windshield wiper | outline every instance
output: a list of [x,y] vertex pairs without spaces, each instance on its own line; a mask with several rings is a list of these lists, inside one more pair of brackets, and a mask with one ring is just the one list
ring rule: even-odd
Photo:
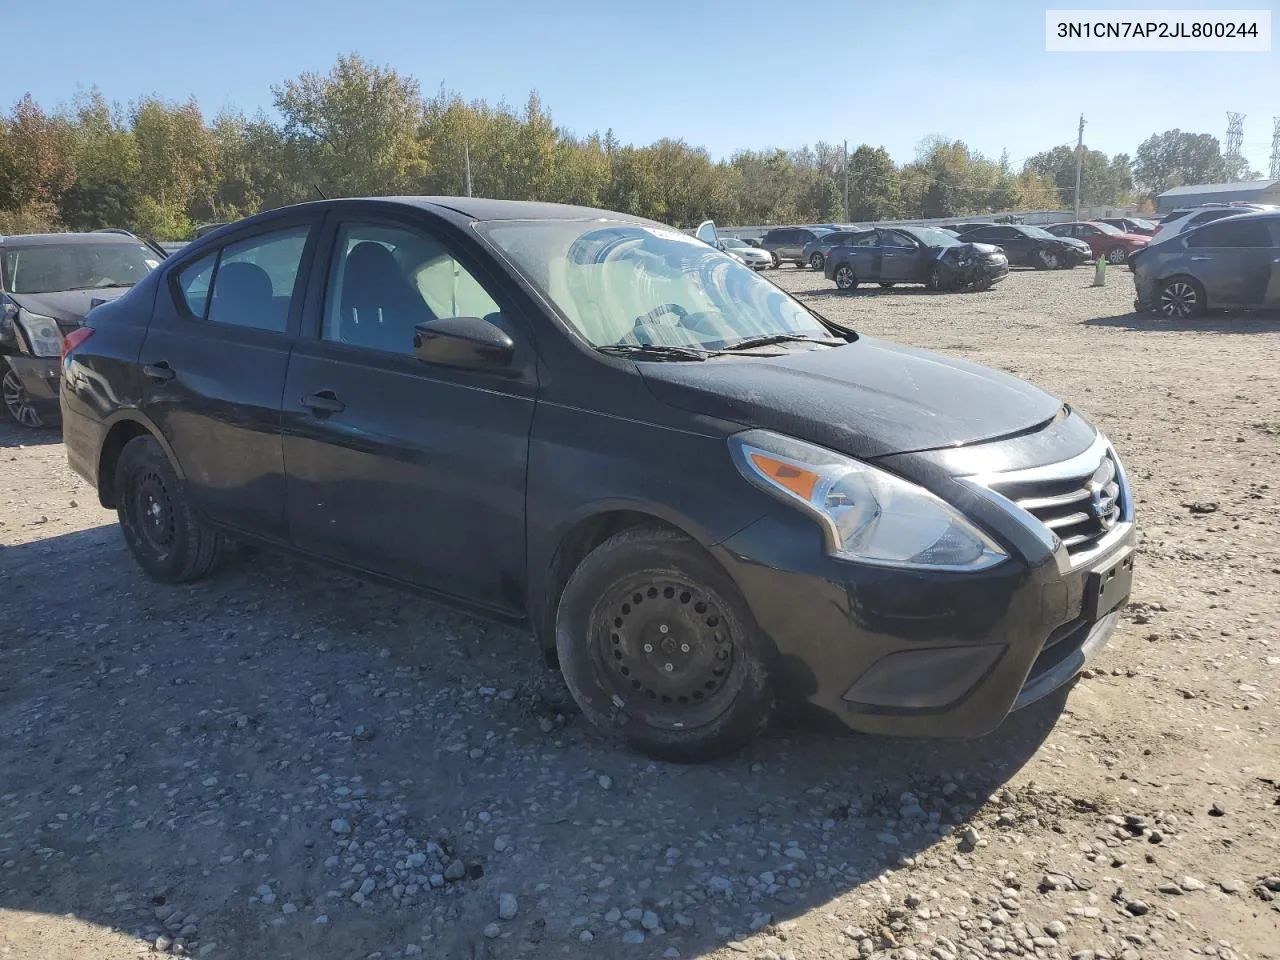
[[596,348],[598,352],[622,356],[638,356],[645,359],[660,360],[691,360],[702,361],[715,354],[711,352],[692,347],[655,344],[636,344],[615,343],[600,346]]
[[770,334],[744,338],[726,343],[720,348],[725,351],[737,351],[775,344],[794,342],[808,342],[826,345],[843,345],[848,342],[838,337],[817,337],[801,334]]
[[67,291],[77,291],[131,287],[136,284],[132,282],[123,282],[119,283],[115,282],[102,283],[85,285],[71,286],[64,289]]

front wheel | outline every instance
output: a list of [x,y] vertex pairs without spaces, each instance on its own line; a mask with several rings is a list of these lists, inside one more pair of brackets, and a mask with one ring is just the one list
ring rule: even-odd
[[0,381],[0,394],[3,398],[4,405],[9,415],[16,423],[25,428],[38,429],[45,426],[44,420],[32,402],[18,374],[0,357],[0,363],[4,368],[4,374]]
[[1107,251],[1106,256],[1107,261],[1111,264],[1119,264],[1125,262],[1128,257],[1128,251],[1123,246],[1116,246]]
[[1034,266],[1038,269],[1042,269],[1047,270],[1056,269],[1062,266],[1062,262],[1058,254],[1054,251],[1046,249],[1040,249],[1036,254],[1034,261]]
[[676,532],[640,526],[617,534],[591,552],[572,574],[559,603],[556,621],[557,654],[570,693],[592,723],[650,757],[677,762],[702,762],[729,755],[757,737],[773,714],[774,689],[766,643],[730,577],[697,544]]
[[178,583],[198,579],[213,571],[221,559],[225,545],[223,536],[205,525],[196,515],[190,504],[181,481],[158,442],[152,436],[140,436],[128,442],[120,453],[115,476],[115,489],[118,517],[126,542],[138,563],[153,579],[166,583]]
[[1174,277],[1162,282],[1159,297],[1159,313],[1164,317],[1170,319],[1185,319],[1201,315],[1206,310],[1206,298],[1202,287],[1195,281],[1187,277]]
[[847,264],[843,264],[835,270],[834,278],[837,288],[842,291],[850,291],[856,288],[859,282],[852,267]]
[[811,255],[809,262],[810,266],[813,270],[821,272],[824,268],[824,257],[820,252],[816,252]]

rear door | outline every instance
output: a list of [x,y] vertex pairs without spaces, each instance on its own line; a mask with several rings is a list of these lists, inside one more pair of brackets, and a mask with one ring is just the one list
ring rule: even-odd
[[[510,613],[521,612],[526,574],[524,497],[528,443],[537,383],[531,339],[507,288],[474,253],[459,247],[428,214],[397,219],[380,211],[352,208],[350,215],[333,215],[318,261],[324,264],[308,299],[309,335],[300,339],[289,366],[284,395],[285,458],[288,469],[289,527],[295,544],[306,551]],[[507,375],[426,365],[414,356],[414,325],[451,316],[482,316],[504,328],[517,344],[517,361]]]
[[1189,233],[1185,239],[1190,271],[1203,284],[1209,307],[1262,307],[1275,292],[1276,261],[1280,253],[1275,245],[1271,225],[1267,220],[1251,220],[1213,223]]
[[180,463],[193,504],[210,518],[261,536],[285,537],[285,477],[280,428],[281,397],[289,356],[299,328],[303,290],[318,231],[316,213],[309,211],[280,218],[231,236],[215,250],[177,262],[157,296],[154,314],[139,356],[143,376],[142,409],[159,429]]
[[901,282],[915,280],[921,274],[923,257],[921,245],[913,238],[906,234],[893,230],[878,230],[881,252],[880,282]]

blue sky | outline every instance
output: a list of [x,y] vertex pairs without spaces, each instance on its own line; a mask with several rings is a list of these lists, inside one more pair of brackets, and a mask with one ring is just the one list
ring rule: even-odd
[[[994,157],[1006,148],[1015,163],[1055,144],[1073,142],[1078,115],[1086,113],[1086,143],[1109,153],[1130,152],[1149,134],[1174,127],[1223,137],[1228,109],[1245,113],[1245,152],[1255,168],[1267,171],[1273,114],[1280,114],[1280,53],[1047,53],[1044,49],[1044,4],[1022,0],[833,0],[785,3],[756,0],[645,0],[641,3],[498,0],[224,0],[212,5],[149,4],[107,7],[100,0],[5,3],[4,31],[10,51],[24,47],[44,52],[10,59],[0,77],[0,104],[6,107],[28,90],[48,108],[96,84],[110,100],[126,102],[143,93],[181,100],[193,94],[210,116],[224,106],[271,110],[271,86],[307,70],[327,70],[339,54],[353,52],[415,76],[428,94],[442,83],[467,97],[521,104],[536,87],[558,124],[582,134],[612,126],[621,141],[643,143],[664,136],[681,137],[723,158],[739,147],[792,146],[823,140],[884,145],[898,161],[910,159],[919,140],[932,133],[957,138]],[[1059,0],[1051,8],[1269,7],[1275,0],[1215,0],[1073,4]]]

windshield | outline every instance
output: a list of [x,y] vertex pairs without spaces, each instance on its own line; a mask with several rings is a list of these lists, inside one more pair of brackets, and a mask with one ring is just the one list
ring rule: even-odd
[[730,238],[726,238],[722,241],[725,247],[741,248],[748,247],[748,244],[741,240]]
[[1016,228],[1028,236],[1043,239],[1060,239],[1042,228],[1031,226],[1020,225]]
[[961,245],[954,234],[937,228],[921,227],[906,231],[926,245],[932,247],[947,247]]
[[1139,229],[1152,230],[1156,229],[1156,224],[1149,220],[1141,218],[1133,218],[1128,221]]
[[1107,235],[1123,235],[1124,231],[1117,228],[1113,225],[1103,222],[1095,222],[1091,224]]
[[3,287],[9,292],[17,294],[38,294],[67,291],[132,286],[160,264],[157,255],[144,245],[125,242],[84,243],[45,243],[6,248],[3,255]]
[[626,222],[550,220],[542,221],[489,221],[476,227],[537,288],[557,307],[574,330],[593,346],[651,344],[712,349],[745,338],[786,333],[828,339],[833,334],[796,300],[749,268],[679,231]]

